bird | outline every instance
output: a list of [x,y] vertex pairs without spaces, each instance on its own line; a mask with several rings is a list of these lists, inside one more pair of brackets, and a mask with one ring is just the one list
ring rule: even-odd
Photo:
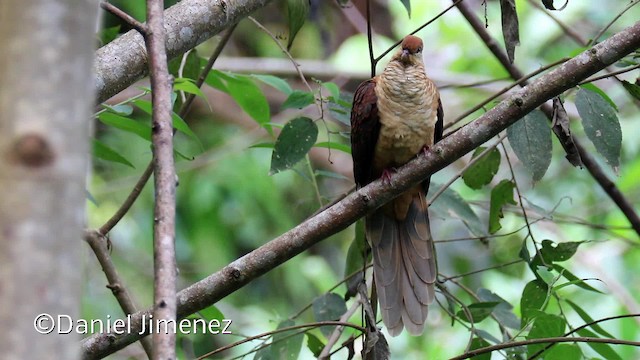
[[[379,178],[390,182],[394,171],[428,149],[442,138],[444,115],[438,89],[433,81],[427,77],[422,56],[423,42],[418,36],[407,35],[401,43],[401,47],[393,56],[381,74],[363,82],[356,88],[350,118],[353,167],[356,186],[360,188]],[[391,336],[397,336],[406,328],[409,334],[417,336],[423,333],[429,305],[434,301],[437,270],[434,247],[430,229],[426,196],[430,181],[429,177],[365,217],[365,234],[372,250],[374,279],[384,325]]]

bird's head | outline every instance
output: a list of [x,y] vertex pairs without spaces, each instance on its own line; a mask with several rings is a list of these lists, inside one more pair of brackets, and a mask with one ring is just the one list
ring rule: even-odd
[[419,37],[411,35],[407,35],[403,40],[401,44],[401,48],[397,54],[396,58],[405,65],[413,65],[422,62],[422,57],[423,41]]

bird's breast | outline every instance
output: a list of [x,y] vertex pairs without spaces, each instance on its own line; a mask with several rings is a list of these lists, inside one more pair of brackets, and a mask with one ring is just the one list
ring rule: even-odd
[[374,157],[374,164],[378,171],[386,168],[395,167],[405,164],[425,146],[433,145],[435,124],[437,120],[437,107],[439,95],[435,85],[424,75],[424,70],[421,68],[413,74],[405,71],[384,71],[375,89],[378,100],[378,109],[381,126]]

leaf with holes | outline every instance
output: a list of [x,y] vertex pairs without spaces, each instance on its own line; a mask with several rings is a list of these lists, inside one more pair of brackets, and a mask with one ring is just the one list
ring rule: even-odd
[[287,0],[289,32],[289,36],[287,46],[287,50],[290,50],[295,37],[305,22],[310,10],[310,5],[309,0]]
[[[466,185],[473,189],[479,189],[490,183],[494,176],[498,172],[501,158],[500,153],[496,148],[494,148],[472,165],[463,173],[462,177]],[[474,152],[472,158],[474,159],[484,151],[487,149],[484,147],[478,147]]]
[[[342,297],[334,293],[327,293],[313,300],[312,308],[315,320],[319,322],[322,321],[333,321],[337,320],[347,311],[346,304]],[[333,332],[334,326],[324,326],[319,329],[327,337]]]
[[542,241],[542,246],[538,254],[534,258],[531,264],[535,266],[546,264],[549,265],[554,262],[561,262],[570,259],[576,252],[580,245],[587,241],[571,242],[555,243],[550,240],[546,239]]
[[318,129],[316,125],[310,118],[304,117],[299,117],[292,120],[285,125],[277,139],[274,148],[272,156],[270,173],[271,175],[290,168],[305,157],[316,141],[318,134]]
[[552,141],[550,128],[545,115],[540,110],[534,110],[508,128],[507,129],[507,135],[509,142],[517,157],[532,176],[534,182],[539,181],[545,174],[551,162]]
[[[535,318],[534,322],[527,336],[527,339],[550,338],[563,336],[567,325],[565,320],[557,315],[546,314],[542,314]],[[531,344],[527,346],[528,350],[528,354],[530,357],[547,346],[547,344]]]
[[[271,347],[271,356],[275,359],[289,359],[293,360],[298,359],[301,350],[304,337],[303,333],[299,333],[299,330],[287,330],[289,331],[277,332],[273,335]],[[287,327],[294,326],[295,322],[292,320],[285,320],[278,325],[277,329],[281,329]]]
[[589,90],[581,89],[576,96],[576,105],[578,112],[581,116],[584,129],[587,136],[594,145],[596,149],[605,159],[608,164],[617,172],[620,157],[622,141],[622,134],[620,124],[614,108],[601,96],[595,92]]
[[526,326],[529,320],[533,318],[542,308],[546,300],[548,292],[548,285],[541,280],[537,279],[526,284],[523,290],[520,303],[521,314],[522,322],[521,321],[522,326]]
[[508,180],[503,180],[493,188],[491,192],[490,210],[489,217],[489,233],[494,234],[503,227],[500,223],[500,219],[504,217],[502,208],[508,204],[517,205],[513,197],[513,191],[515,187],[514,183]]

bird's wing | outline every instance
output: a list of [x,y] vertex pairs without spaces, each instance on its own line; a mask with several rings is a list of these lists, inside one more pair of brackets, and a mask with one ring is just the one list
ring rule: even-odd
[[434,144],[438,142],[442,139],[443,135],[444,115],[444,113],[442,103],[440,98],[438,98],[437,119],[437,121],[435,125],[434,138]]
[[354,178],[358,186],[363,186],[373,181],[372,176],[372,163],[376,144],[379,136],[380,126],[377,103],[377,97],[375,92],[376,80],[374,78],[369,80],[362,82],[355,91],[351,115],[351,141],[354,170]]

